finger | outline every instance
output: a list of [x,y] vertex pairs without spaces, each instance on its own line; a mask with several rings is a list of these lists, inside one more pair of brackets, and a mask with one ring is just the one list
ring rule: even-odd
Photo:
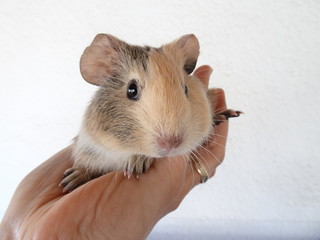
[[[228,131],[228,121],[224,121],[218,126],[214,126],[208,141],[207,146],[208,150],[212,153],[220,160],[219,164],[223,161],[224,157],[226,143]],[[223,111],[227,109],[227,107],[224,90],[219,88],[214,88],[216,89],[210,89],[208,92],[208,98],[214,102],[211,102],[213,107],[212,111],[215,113]]]
[[223,90],[223,89],[218,88],[208,89],[208,96],[210,103],[211,101],[212,111],[214,113],[221,112],[227,109],[227,106],[225,98],[225,94]]
[[196,69],[193,75],[197,77],[203,84],[206,87],[204,88],[208,88],[209,80],[211,75],[213,71],[213,70],[210,66],[206,65],[203,65]]
[[[228,129],[228,122],[226,121],[218,125],[219,126],[214,126],[206,142],[195,152],[195,156],[208,171],[210,178],[214,175],[216,169],[222,162],[224,158]],[[224,110],[227,108],[224,91],[221,89],[208,89],[208,96],[211,103],[213,112],[219,112]]]

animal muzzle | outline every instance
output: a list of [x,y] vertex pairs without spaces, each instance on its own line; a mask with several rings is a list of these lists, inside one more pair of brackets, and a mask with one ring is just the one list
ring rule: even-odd
[[183,137],[181,136],[170,135],[168,136],[161,136],[157,138],[156,142],[158,147],[159,155],[162,156],[166,156],[170,155],[175,152],[177,148],[181,145],[183,141]]

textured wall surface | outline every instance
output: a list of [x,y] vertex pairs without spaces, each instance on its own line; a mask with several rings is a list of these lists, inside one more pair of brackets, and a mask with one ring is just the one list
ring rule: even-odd
[[98,32],[110,33],[131,43],[158,46],[187,33],[196,33],[202,46],[199,64],[210,64],[215,70],[210,82],[211,87],[221,87],[225,89],[229,107],[240,109],[247,113],[240,118],[231,121],[229,139],[225,161],[219,168],[215,177],[205,184],[193,189],[177,210],[162,220],[151,234],[150,239],[211,239],[215,236],[219,239],[319,239],[320,233],[320,96],[320,1],[214,1],[170,0],[156,1],[74,0],[70,1],[2,0],[0,4],[0,82],[0,212],[2,216],[17,185],[25,175],[42,162],[67,145],[77,133],[85,106],[96,88],[85,83],[80,76],[78,62],[83,50]]

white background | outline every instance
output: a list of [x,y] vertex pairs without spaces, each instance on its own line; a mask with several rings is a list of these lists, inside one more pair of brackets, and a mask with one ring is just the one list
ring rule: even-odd
[[85,106],[96,88],[87,84],[80,76],[78,63],[83,50],[98,32],[110,33],[133,44],[144,44],[159,46],[187,33],[195,33],[199,39],[201,46],[200,64],[210,64],[215,70],[210,82],[210,87],[221,87],[225,89],[229,107],[243,110],[245,115],[231,121],[229,139],[225,161],[219,168],[215,177],[204,185],[199,186],[188,195],[178,210],[164,218],[151,234],[150,239],[247,239],[320,239],[320,96],[320,1],[235,1],[195,1],[191,0],[177,1],[145,1],[75,0],[70,1],[0,0],[0,151],[0,217],[2,216],[17,185],[27,173],[52,155],[66,146],[77,133]]

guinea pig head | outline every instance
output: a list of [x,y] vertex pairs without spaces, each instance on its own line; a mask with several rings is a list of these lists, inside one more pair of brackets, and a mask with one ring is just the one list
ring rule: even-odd
[[99,86],[99,89],[93,98],[86,112],[83,127],[86,132],[100,144],[113,150],[126,152],[130,154],[143,154],[151,157],[170,156],[188,153],[196,148],[208,135],[212,126],[212,118],[207,93],[208,84],[191,75],[195,68],[199,52],[199,44],[197,39],[193,34],[183,36],[177,40],[158,48],[134,46],[126,43],[110,35],[99,34],[85,51],[80,62],[81,74],[86,81]]

